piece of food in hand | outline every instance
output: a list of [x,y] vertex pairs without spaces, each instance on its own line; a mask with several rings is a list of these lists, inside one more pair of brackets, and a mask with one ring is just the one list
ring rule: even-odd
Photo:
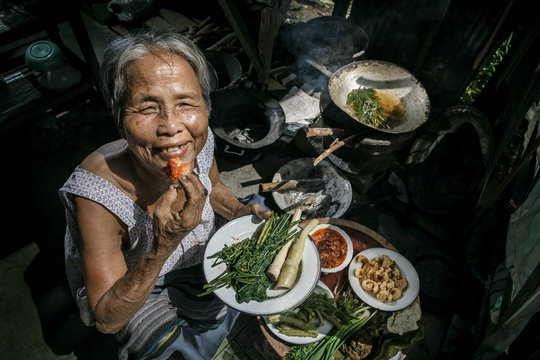
[[169,160],[167,165],[165,169],[166,176],[173,181],[173,185],[178,185],[178,179],[182,178],[182,177],[187,175],[193,171],[193,163],[183,163],[179,157],[174,157]]

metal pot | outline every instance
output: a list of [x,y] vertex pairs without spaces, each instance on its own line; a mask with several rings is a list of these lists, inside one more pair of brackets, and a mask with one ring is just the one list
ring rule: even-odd
[[239,88],[214,91],[211,95],[212,107],[210,118],[210,126],[216,137],[216,144],[218,149],[232,159],[242,162],[249,162],[259,157],[263,149],[276,141],[281,134],[281,126],[285,120],[285,114],[278,101],[266,93],[255,89]]
[[300,60],[308,58],[314,60],[332,70],[335,70],[342,66],[351,62],[357,55],[366,51],[369,41],[366,32],[359,26],[353,23],[351,20],[336,16],[320,16],[312,19],[305,23],[299,23],[294,26],[292,30],[283,35],[285,44],[296,57]]
[[204,50],[203,52],[208,62],[211,73],[212,91],[223,89],[234,86],[240,79],[242,75],[242,66],[236,57],[224,52],[213,50]]
[[[340,117],[343,126],[350,129],[362,130],[366,127],[380,131],[394,134],[411,132],[419,127],[427,121],[430,111],[430,104],[428,96],[423,86],[411,73],[397,65],[387,62],[375,60],[366,60],[351,63],[342,67],[329,76],[328,90],[333,103],[349,116]],[[392,110],[400,113],[399,122],[388,128],[379,128],[360,122],[347,104],[347,97],[350,92],[359,88],[372,88],[376,90],[381,99],[388,103]]]

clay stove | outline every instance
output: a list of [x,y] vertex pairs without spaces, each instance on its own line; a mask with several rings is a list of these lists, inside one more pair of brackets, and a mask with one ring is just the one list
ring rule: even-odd
[[[349,116],[338,108],[331,100],[328,92],[322,91],[320,99],[320,114],[304,133],[305,139],[314,152],[321,156],[337,139],[345,139],[352,135],[356,135],[353,140],[349,141],[343,146],[332,152],[326,157],[334,166],[339,173],[349,179],[357,191],[364,193],[372,186],[375,181],[383,176],[394,160],[398,151],[410,142],[414,136],[414,132],[399,134],[381,132],[367,127],[363,130],[347,129],[342,127],[338,117]],[[333,129],[333,135],[317,136],[308,136],[309,129]]]

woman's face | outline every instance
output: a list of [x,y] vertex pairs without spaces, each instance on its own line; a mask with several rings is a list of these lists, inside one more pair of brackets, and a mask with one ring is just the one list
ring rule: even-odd
[[206,141],[208,133],[208,116],[198,80],[192,68],[185,59],[177,55],[167,55],[162,53],[148,55],[128,67],[128,100],[124,120],[123,134],[127,141],[130,150],[140,165],[154,173],[163,171],[169,159],[173,157],[180,157],[182,162],[194,162]]

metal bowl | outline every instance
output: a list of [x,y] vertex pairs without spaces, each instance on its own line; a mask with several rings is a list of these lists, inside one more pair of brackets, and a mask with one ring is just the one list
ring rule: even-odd
[[303,216],[309,218],[318,218],[322,217],[337,218],[341,217],[348,209],[352,201],[352,188],[350,182],[338,174],[331,164],[326,160],[321,161],[317,166],[313,166],[314,158],[300,158],[289,162],[281,167],[274,175],[272,181],[277,182],[286,180],[290,180],[312,178],[322,178],[322,183],[318,185],[304,185],[292,190],[282,191],[274,191],[272,194],[274,201],[281,210],[287,212],[293,212],[298,207],[302,208]]
[[[344,125],[361,128],[365,126],[388,133],[406,133],[414,130],[426,122],[430,112],[430,104],[428,96],[423,86],[411,73],[399,66],[392,63],[375,60],[365,60],[351,63],[341,68],[332,74],[328,83],[328,88],[331,99],[340,109],[349,115],[349,121]],[[350,92],[359,88],[374,88],[380,96],[384,96],[389,105],[400,112],[400,122],[388,128],[374,127],[359,121],[352,110],[347,104],[347,97]]]

